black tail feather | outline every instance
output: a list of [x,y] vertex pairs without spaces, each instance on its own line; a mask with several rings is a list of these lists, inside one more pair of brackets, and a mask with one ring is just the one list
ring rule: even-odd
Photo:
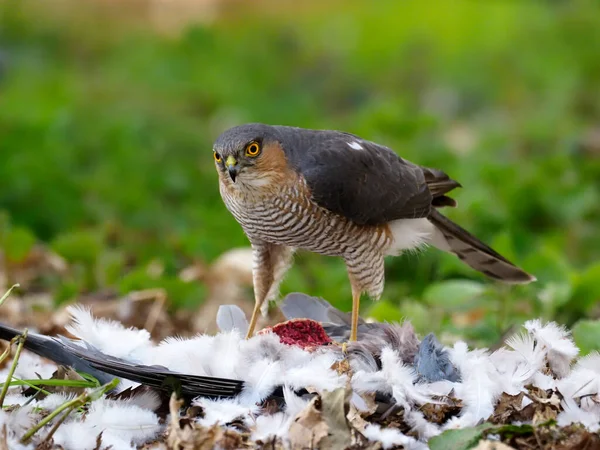
[[[137,365],[121,359],[106,355],[88,344],[83,345],[64,337],[54,338],[29,332],[23,347],[40,356],[51,360],[59,364],[72,367],[77,371],[87,373],[95,377],[103,384],[108,382],[114,377],[123,378],[166,391],[179,390],[185,395],[219,398],[234,397],[242,391],[244,385],[243,381],[204,376],[187,375],[171,371],[163,367],[155,366]],[[0,323],[0,339],[10,341],[13,337],[23,332],[6,325]]]

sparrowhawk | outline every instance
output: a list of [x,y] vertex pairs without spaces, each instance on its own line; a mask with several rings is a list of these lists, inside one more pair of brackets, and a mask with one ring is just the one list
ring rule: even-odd
[[279,284],[289,266],[295,249],[302,249],[326,255],[342,257],[346,263],[353,297],[351,340],[356,340],[360,296],[364,293],[377,300],[381,295],[384,285],[384,257],[428,244],[455,254],[468,265],[494,279],[510,283],[528,283],[535,279],[437,211],[442,206],[456,206],[456,202],[445,194],[461,185],[441,171],[416,165],[400,157],[391,149],[346,132],[257,124],[240,125],[223,132],[213,144],[214,159],[219,178],[220,192],[226,206],[240,224],[250,241],[253,251],[253,277],[255,305],[247,336],[252,336],[261,306],[276,296]]

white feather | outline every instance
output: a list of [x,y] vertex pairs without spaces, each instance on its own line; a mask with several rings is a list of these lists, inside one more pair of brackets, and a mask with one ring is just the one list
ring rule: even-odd
[[348,146],[353,149],[356,150],[363,150],[363,148],[360,144],[360,143],[356,141],[351,141],[353,142],[348,143]]
[[546,354],[542,346],[536,345],[535,339],[530,334],[521,334],[510,337],[505,344],[513,350],[509,350],[504,348],[498,350],[490,355],[490,360],[498,372],[500,381],[502,385],[503,390],[510,395],[516,395],[523,389],[525,385],[531,382],[539,371],[545,366]]
[[25,404],[30,399],[24,396],[19,393],[20,388],[10,388],[4,400],[4,406],[13,406],[17,405],[19,406]]
[[267,442],[276,437],[286,438],[287,437],[290,425],[293,418],[287,414],[282,412],[281,412],[270,415],[261,415],[254,420],[247,424],[253,428],[251,439],[257,441]]
[[126,401],[118,401],[102,399],[91,403],[89,410],[85,417],[85,423],[89,426],[101,431],[106,439],[114,437],[138,445],[155,438],[162,429],[158,416],[149,410],[143,409]]
[[547,348],[547,359],[551,370],[560,378],[567,376],[570,370],[570,366],[573,359],[578,355],[579,351],[571,337],[570,332],[563,327],[551,321],[545,325],[538,319],[527,321],[524,325],[525,329],[536,338],[536,340]]
[[147,330],[132,328],[125,328],[121,323],[103,318],[98,319],[94,319],[89,309],[79,305],[67,307],[67,312],[72,316],[72,323],[66,326],[67,331],[78,338],[85,341],[104,353],[112,356],[134,360],[140,360],[151,345],[150,334]]
[[178,337],[171,337],[164,340],[156,347],[149,352],[149,358],[145,363],[149,365],[161,365],[168,368],[173,371],[194,375],[203,376],[210,375],[211,367],[211,360],[216,359],[212,349],[212,343],[214,339],[212,336],[202,335],[187,339]]
[[501,392],[501,385],[496,382],[499,378],[498,373],[493,365],[488,353],[480,350],[469,352],[465,343],[457,343],[450,355],[452,361],[461,373],[461,382],[456,384],[456,397],[463,399],[464,406],[461,412],[461,426],[474,426],[482,419],[486,419],[493,413],[495,401]]
[[584,396],[597,395],[600,389],[600,378],[597,373],[584,367],[580,367],[570,373],[568,377],[561,379],[556,382],[557,389],[565,399],[577,399]]
[[293,360],[286,364],[285,377],[285,383],[291,387],[298,389],[309,386],[313,387],[319,392],[326,391],[332,391],[345,385],[346,376],[339,375],[336,371],[331,369],[331,366],[338,360],[338,356],[330,352],[324,353],[316,352],[312,354],[308,352],[302,352],[306,353],[304,364],[299,364]]
[[204,416],[196,421],[203,426],[211,426],[215,424],[219,424],[224,425],[238,418],[243,418],[250,415],[256,415],[260,409],[256,404],[243,404],[237,399],[227,399],[215,400],[204,398],[197,398],[192,403],[203,408]]
[[435,227],[427,218],[421,218],[417,219],[401,219],[389,222],[388,224],[393,237],[393,242],[387,250],[387,255],[397,255],[406,250],[416,249],[430,242],[431,238],[435,231]]
[[594,351],[585,356],[581,357],[577,362],[574,368],[576,370],[581,368],[590,370],[600,375],[600,353]]
[[[220,333],[215,336],[211,348],[213,357],[209,359],[208,363],[210,368],[209,375],[218,377],[244,378],[244,374],[240,371],[236,369],[243,357],[240,349],[242,338],[241,334],[236,329],[228,333]],[[217,359],[214,355],[218,355]]]
[[538,371],[534,376],[532,380],[532,384],[537,387],[543,390],[554,390],[556,387],[556,380],[552,377],[543,373]]
[[21,438],[26,431],[32,427],[35,422],[39,419],[39,415],[34,411],[31,405],[30,406],[20,407],[8,412],[0,409],[0,429],[5,425],[11,436]]
[[398,404],[409,410],[412,405],[434,402],[429,396],[425,385],[415,383],[417,376],[414,368],[403,363],[398,353],[389,347],[385,347],[382,351],[381,355],[382,369],[377,372],[370,372],[360,371],[355,374],[352,379],[352,387],[359,393],[376,391],[390,393]]
[[270,415],[262,415],[256,418],[247,418],[245,423],[249,426],[254,428],[252,435],[252,440],[259,440],[263,442],[267,442],[274,437],[286,438],[291,424],[295,417],[308,405],[309,401],[295,395],[289,387],[284,386],[283,391],[285,403],[285,411]]
[[253,404],[261,402],[270,394],[271,394],[278,385],[283,376],[281,363],[272,361],[267,359],[263,359],[251,365],[245,377],[245,385],[240,397],[240,402]]
[[574,423],[582,423],[590,432],[594,433],[600,430],[600,408],[598,405],[594,405],[595,407],[591,409],[585,410],[577,406],[577,404],[573,401],[564,401],[560,403],[563,410],[557,415],[557,424],[560,426],[567,426]]
[[[56,369],[56,365],[49,363],[38,356],[28,351],[23,351],[19,359],[17,367],[13,376],[19,379],[37,379],[38,375],[44,378],[50,378]],[[6,379],[10,368],[10,363],[5,368],[0,371],[0,380]]]
[[68,401],[72,400],[76,396],[73,394],[69,395],[58,393],[54,393],[47,396],[41,400],[37,402],[36,406],[40,408],[49,410],[53,410],[57,408]]
[[294,393],[288,386],[284,386],[283,391],[285,403],[285,411],[289,416],[294,417],[303,410],[309,404],[309,400],[301,398]]
[[92,425],[85,422],[75,421],[64,423],[58,428],[53,437],[55,445],[59,445],[66,450],[92,450],[96,448],[96,439],[101,430],[95,429]]
[[372,424],[368,424],[365,428],[362,434],[371,441],[377,442],[381,442],[384,449],[395,448],[399,446],[407,450],[424,450],[429,449],[427,445],[409,436],[406,436],[397,429],[393,428],[382,428],[378,425]]
[[140,408],[152,411],[156,411],[161,405],[161,400],[159,396],[156,392],[145,390],[146,391],[139,392],[128,398],[119,401],[128,405],[136,406]]
[[405,413],[405,420],[408,425],[411,426],[411,431],[416,432],[420,440],[427,442],[431,438],[438,435],[442,432],[441,427],[433,423],[429,422],[421,412],[416,410],[412,410]]

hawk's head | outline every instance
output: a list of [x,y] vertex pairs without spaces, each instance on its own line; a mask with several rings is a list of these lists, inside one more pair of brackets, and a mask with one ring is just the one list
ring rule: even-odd
[[231,184],[235,183],[241,186],[262,186],[271,182],[276,175],[280,174],[287,166],[281,145],[276,135],[276,128],[268,125],[260,124],[247,124],[227,130],[220,135],[215,142],[213,148],[215,164],[222,181]]

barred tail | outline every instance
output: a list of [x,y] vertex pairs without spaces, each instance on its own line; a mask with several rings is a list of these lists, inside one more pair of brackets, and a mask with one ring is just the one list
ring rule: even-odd
[[506,283],[517,284],[526,284],[537,279],[516,266],[468,232],[437,211],[432,209],[428,219],[435,226],[437,231],[432,242],[438,248],[455,254],[464,262],[474,269],[492,278]]

